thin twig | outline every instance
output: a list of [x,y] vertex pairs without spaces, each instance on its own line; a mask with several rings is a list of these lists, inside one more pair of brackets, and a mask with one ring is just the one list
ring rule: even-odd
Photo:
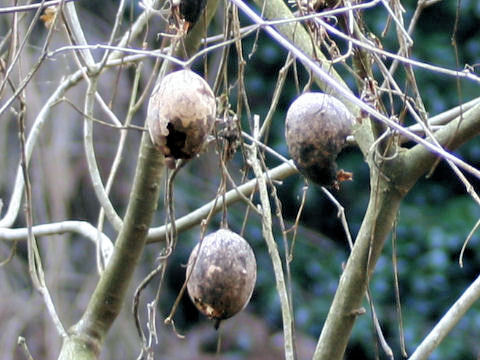
[[289,53],[283,67],[279,70],[276,84],[273,93],[272,98],[269,109],[261,127],[259,135],[263,137],[270,126],[274,115],[277,111],[278,103],[283,90],[285,81],[287,77],[289,68],[290,68],[294,61],[294,60],[290,53]]
[[[112,45],[117,34],[118,28],[120,27],[124,10],[125,4],[125,0],[120,0],[120,1],[117,12],[115,17],[115,21],[112,29],[108,43],[108,45]],[[103,59],[100,61],[99,70],[97,71],[101,71],[105,65],[108,59],[110,54],[110,50],[107,50],[104,54]]]
[[371,43],[358,40],[347,35],[342,32],[321,19],[315,19],[319,23],[329,31],[339,37],[345,40],[350,41],[354,44],[364,49],[395,60],[434,72],[441,74],[460,78],[464,78],[480,83],[480,77],[473,73],[467,70],[461,71],[448,69],[430,64],[392,53],[374,46]]
[[[391,348],[386,341],[385,337],[382,330],[375,308],[371,293],[369,288],[367,288],[366,296],[371,310],[372,318],[375,330],[378,337],[380,341],[381,346],[386,355],[391,359],[393,359],[393,352]],[[353,247],[353,242],[345,214],[345,209],[340,203],[334,196],[333,194],[324,187],[321,187],[322,191],[337,208],[337,217],[341,220],[342,226],[344,230],[350,250],[351,251]]]
[[[247,196],[255,192],[257,187],[257,179],[253,179],[227,192],[224,197],[218,197],[208,203],[184,216],[177,219],[175,223],[178,231],[184,231],[196,225],[201,223],[202,220],[206,218],[211,211],[215,213],[222,210],[225,201],[226,206],[238,201],[242,198],[238,193],[239,192]],[[281,180],[298,172],[291,162],[287,164],[283,164],[263,174],[263,176],[268,176],[273,180]],[[166,232],[169,231],[170,224],[150,229],[148,239],[149,242],[153,242],[164,241],[166,236]]]
[[132,312],[134,317],[136,329],[139,336],[142,342],[142,349],[138,359],[141,359],[144,353],[150,351],[150,345],[152,344],[147,344],[147,340],[141,324],[140,317],[138,312],[138,308],[140,303],[140,297],[142,292],[148,285],[153,279],[156,275],[165,270],[164,262],[162,260],[158,266],[149,273],[140,283],[137,287],[134,293],[133,301],[132,306]]
[[266,145],[261,141],[251,136],[247,133],[243,131],[242,132],[242,136],[246,138],[256,144],[256,146],[260,147],[261,149],[266,151],[274,156],[284,163],[288,164],[295,168],[295,167],[291,161],[280,154],[274,150],[270,147]]
[[[52,108],[65,94],[69,89],[77,84],[83,77],[87,69],[83,67],[62,79],[59,85],[45,103],[37,115],[29,133],[26,143],[26,152],[27,162],[29,162],[46,120],[50,119],[50,112]],[[4,228],[12,226],[19,212],[24,185],[23,178],[21,172],[21,168],[19,167],[16,175],[14,189],[10,199],[6,213],[0,220],[0,228]],[[107,63],[105,67],[114,67],[120,64],[126,64],[138,62],[146,58],[146,55],[135,55],[119,59],[112,55],[111,58]],[[25,86],[28,81],[33,75],[38,67],[34,64],[34,68],[20,86]],[[138,20],[135,24],[138,28],[136,26],[134,32],[137,33],[142,22]],[[18,89],[9,101],[13,102],[16,95],[20,93],[22,89]],[[139,20],[146,21],[147,17],[140,16]],[[91,69],[93,73],[97,72],[94,65]],[[5,104],[6,109],[9,104]]]
[[[105,191],[107,195],[109,194],[117,173],[120,167],[128,132],[125,130],[120,131],[120,137],[118,141],[117,149],[114,157],[105,188]],[[133,117],[135,113],[133,107],[135,103],[142,69],[142,62],[136,67],[135,77],[133,83],[127,115],[123,125],[125,128],[129,128]],[[102,243],[97,241],[97,266],[100,274],[102,272],[107,262],[101,255],[104,251],[101,247]],[[102,207],[99,212],[97,229],[101,232],[103,230],[103,226],[105,211],[103,207]]]
[[[131,124],[127,125],[123,125],[120,123],[117,124],[118,120],[110,110],[107,114],[112,115],[115,120],[113,124],[101,120],[88,115],[69,99],[65,97],[56,102],[63,101],[70,105],[73,109],[83,117],[87,118],[93,122],[98,124],[104,126],[119,130],[127,130],[148,131],[145,127]],[[103,99],[99,96],[98,92],[94,95],[99,103],[101,100],[103,105],[107,105],[103,101]],[[108,107],[104,109],[102,105],[102,110],[107,111]]]
[[473,236],[476,231],[480,228],[480,218],[476,223],[472,229],[469,233],[464,242],[461,249],[459,257],[459,265],[462,269],[463,267],[463,259],[464,253],[470,240]]
[[[435,137],[435,135],[432,131],[429,126],[429,122],[424,120],[416,111],[410,101],[408,99],[404,102],[409,112],[417,122],[417,123],[423,130],[426,136],[427,135],[429,140],[431,140],[434,145],[440,146],[440,144]],[[476,192],[474,188],[470,182],[453,161],[446,159],[447,164],[449,165],[458,178],[463,184],[468,194],[480,205],[480,196]],[[389,81],[395,90],[402,92],[399,86],[391,74],[387,71],[385,71]],[[458,114],[456,118],[463,119],[464,112],[461,104],[457,109]],[[377,58],[377,62],[382,69],[387,70],[380,60],[377,55],[373,55]],[[471,106],[480,108],[479,102],[472,102],[476,105]],[[453,111],[449,113],[457,113]]]
[[[270,26],[241,0],[232,0],[251,20],[258,24],[263,26],[266,32],[279,44],[289,51],[290,51],[330,87],[338,95],[375,118],[397,131],[401,134],[418,143],[433,153],[451,161],[476,177],[480,179],[480,171],[439,146],[433,144],[415,134],[410,132],[401,125],[395,122],[367,104],[357,97],[346,87],[337,81],[312,59],[301,50],[282,36],[276,29]],[[476,76],[457,71],[450,72],[447,70],[440,68],[439,72],[446,72],[453,76],[464,76],[480,82],[480,78]],[[332,32],[340,32],[327,24],[322,24],[323,26],[332,28]],[[368,50],[370,48],[377,50],[375,47],[369,45],[364,47]],[[357,40],[347,37],[347,39],[357,44]],[[417,65],[414,61],[411,65]],[[343,33],[339,33],[345,37]],[[359,43],[360,46],[364,43]]]
[[395,298],[397,316],[400,341],[400,347],[402,355],[406,359],[408,356],[406,349],[403,321],[402,310],[400,296],[400,291],[398,271],[397,250],[397,230],[398,220],[399,219],[395,220],[394,228],[392,232],[392,260],[394,280]]
[[[222,161],[221,167],[222,165],[222,171],[228,179],[231,185],[237,192],[237,193],[242,201],[243,200],[251,210],[255,211],[257,214],[261,215],[261,213],[249,198],[246,197],[238,188],[238,186],[228,171],[228,170],[226,166]],[[223,202],[225,209],[226,207],[225,200],[223,196]]]
[[17,344],[22,350],[27,358],[27,360],[34,360],[29,350],[28,346],[24,337],[20,336],[19,338],[18,336]]
[[[191,265],[190,270],[186,275],[185,280],[176,298],[168,316],[163,322],[167,325],[172,325],[172,326],[176,334],[173,318],[179,305],[184,293],[187,288],[187,284],[195,267],[198,258],[200,253],[207,226],[215,212],[214,211],[214,207],[212,207],[209,212],[206,218],[202,222],[201,230],[200,235],[200,239],[198,245],[198,249],[196,253],[197,254],[192,261],[192,267]],[[217,194],[217,199],[221,198],[220,194]]]
[[40,255],[36,241],[32,230],[33,224],[33,213],[32,192],[29,174],[28,164],[26,158],[26,154],[24,121],[25,109],[22,109],[19,115],[19,131],[21,158],[21,165],[25,186],[25,198],[26,200],[25,211],[27,227],[27,246],[29,271],[34,288],[41,294],[51,318],[58,332],[62,337],[66,337],[67,334],[55,309],[55,307],[48,289],[45,282],[44,273]]
[[288,256],[288,259],[290,262],[293,261],[294,255],[294,250],[296,242],[298,230],[302,213],[306,203],[308,188],[309,188],[307,183],[302,189],[302,195],[301,202],[296,215],[294,225],[288,230],[286,231],[291,231],[293,228],[293,232],[291,244]]
[[[8,81],[11,73],[19,60],[23,50],[28,43],[29,43],[30,37],[40,17],[41,11],[40,7],[36,12],[22,40],[17,50],[15,44],[11,47],[16,51],[12,54],[12,58],[8,67],[4,73],[3,80],[0,86],[0,94],[3,93],[4,88]],[[49,36],[47,36],[47,41],[45,42],[44,49],[49,42]],[[16,21],[13,26],[16,28]],[[18,17],[15,13],[14,18]],[[16,35],[17,31],[14,31],[14,34]],[[18,38],[15,35],[15,39]]]
[[51,6],[57,5],[61,3],[65,2],[78,1],[76,0],[51,0],[49,1],[43,1],[40,3],[31,4],[25,5],[20,5],[8,7],[1,7],[0,10],[0,14],[8,13],[21,12],[29,11],[37,9],[42,9]]
[[[293,323],[291,315],[291,308],[286,287],[282,263],[272,231],[272,221],[271,210],[266,181],[258,157],[258,148],[255,142],[251,147],[249,156],[247,160],[252,167],[258,182],[261,205],[262,217],[262,230],[264,238],[267,244],[273,265],[276,282],[276,286],[280,301],[283,323],[284,347],[286,360],[291,360],[297,358],[294,352]],[[258,117],[254,115],[254,138],[258,138],[259,130]]]

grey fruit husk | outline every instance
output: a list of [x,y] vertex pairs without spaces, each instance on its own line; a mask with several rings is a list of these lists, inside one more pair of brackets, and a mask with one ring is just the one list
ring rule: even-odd
[[354,117],[344,105],[337,99],[330,95],[319,92],[307,92],[298,97],[289,107],[286,118],[285,135],[290,155],[303,175],[317,184],[331,186],[335,184],[337,168],[335,161],[336,157],[345,146],[347,136],[351,134],[354,121]]

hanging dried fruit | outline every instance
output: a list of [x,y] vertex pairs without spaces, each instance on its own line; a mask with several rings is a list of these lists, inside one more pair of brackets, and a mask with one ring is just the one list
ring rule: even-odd
[[184,34],[191,30],[195,24],[199,19],[206,5],[206,0],[172,0],[171,17],[171,21],[177,28],[182,30]]
[[325,186],[338,187],[339,182],[352,179],[352,174],[341,170],[337,171],[336,158],[345,145],[347,136],[351,134],[354,121],[354,117],[342,103],[332,96],[318,92],[309,92],[301,95],[289,107],[286,118],[285,135],[289,152],[301,173],[315,183]]
[[197,74],[189,70],[181,70],[167,74],[155,88],[150,98],[147,116],[147,124],[152,142],[165,156],[167,165],[174,169],[176,159],[190,159],[200,152],[208,135],[212,130],[214,123],[216,108],[215,97],[208,83]]
[[248,303],[254,288],[256,280],[256,260],[252,249],[246,240],[237,234],[227,229],[221,229],[206,236],[201,243],[196,245],[189,258],[186,275],[190,274],[187,284],[187,289],[191,299],[199,310],[210,318],[218,320],[227,319],[242,310]]

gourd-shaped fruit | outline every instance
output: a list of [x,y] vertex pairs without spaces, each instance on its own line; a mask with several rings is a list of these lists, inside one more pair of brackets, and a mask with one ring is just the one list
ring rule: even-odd
[[229,318],[243,309],[248,303],[254,288],[256,280],[256,260],[252,249],[246,240],[237,234],[227,229],[221,229],[204,237],[203,241],[195,246],[189,258],[186,272],[188,279],[187,286],[188,294],[198,310],[212,319],[221,320]]
[[302,175],[319,185],[338,187],[338,182],[351,179],[351,174],[341,170],[337,172],[336,158],[345,145],[347,136],[351,134],[354,118],[347,108],[338,100],[332,96],[318,92],[309,92],[301,95],[289,107],[286,118],[285,136],[290,154]]
[[216,110],[216,104],[214,94],[206,81],[190,70],[180,70],[166,75],[156,86],[150,98],[147,116],[147,124],[152,142],[165,156],[167,165],[171,168],[175,167],[175,159],[190,159],[200,152],[208,135],[213,128]]

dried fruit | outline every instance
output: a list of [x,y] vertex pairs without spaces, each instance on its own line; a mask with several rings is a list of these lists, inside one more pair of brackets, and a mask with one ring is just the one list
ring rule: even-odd
[[252,249],[246,240],[237,234],[227,229],[221,229],[206,236],[201,243],[196,245],[189,258],[186,275],[190,274],[187,285],[189,295],[199,311],[211,318],[219,320],[226,319],[234,315],[240,311],[247,305],[252,294],[256,279],[256,260]]
[[55,16],[58,10],[58,6],[50,6],[45,9],[43,13],[40,17],[40,20],[44,22],[45,28],[50,29],[53,24],[55,20]]
[[200,152],[208,135],[213,128],[216,109],[216,104],[214,94],[206,81],[190,70],[181,70],[167,74],[155,88],[150,98],[147,116],[147,124],[152,142],[166,156],[166,162],[169,167],[174,168],[176,159],[190,159]]
[[184,34],[191,30],[195,24],[199,19],[206,5],[206,0],[172,0],[172,9],[171,21],[177,28],[182,30]]
[[351,134],[354,118],[345,106],[338,100],[332,96],[318,92],[310,92],[303,94],[292,103],[287,112],[285,134],[289,152],[301,173],[310,180],[320,185],[338,187],[339,182],[351,179],[352,174],[341,170],[337,172],[336,158],[345,145],[347,136]]

